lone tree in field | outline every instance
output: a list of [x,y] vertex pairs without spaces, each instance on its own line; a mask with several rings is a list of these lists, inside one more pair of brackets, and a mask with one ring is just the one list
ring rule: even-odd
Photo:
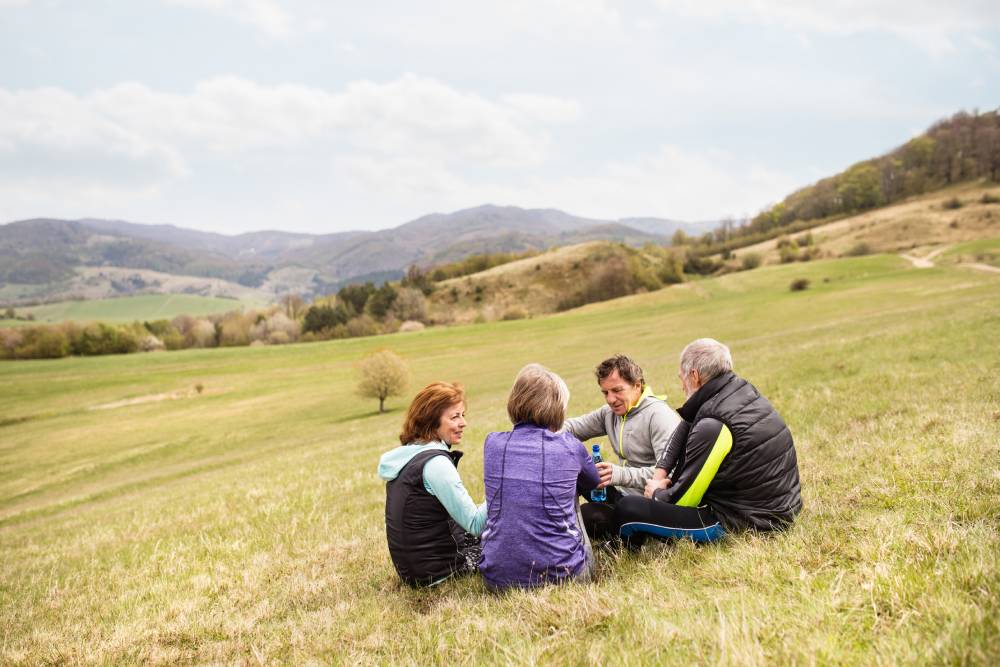
[[358,367],[360,377],[358,387],[360,394],[366,397],[379,399],[379,413],[385,412],[384,405],[386,397],[398,395],[405,389],[408,381],[408,368],[406,362],[396,354],[388,350],[381,350],[371,354],[360,361]]

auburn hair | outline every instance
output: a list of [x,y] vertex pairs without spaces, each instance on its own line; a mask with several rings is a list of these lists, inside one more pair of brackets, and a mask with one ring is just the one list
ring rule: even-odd
[[462,385],[457,383],[441,382],[434,382],[424,388],[415,396],[408,409],[399,438],[400,442],[404,445],[416,442],[430,442],[438,439],[437,433],[442,415],[447,408],[460,402],[465,403],[465,395]]

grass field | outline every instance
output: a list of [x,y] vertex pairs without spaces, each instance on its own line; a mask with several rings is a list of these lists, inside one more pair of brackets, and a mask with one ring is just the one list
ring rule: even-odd
[[[70,320],[80,321],[125,322],[170,319],[178,315],[201,316],[241,309],[242,304],[238,300],[185,294],[150,294],[141,296],[86,300],[74,300],[16,309],[18,315],[34,314],[35,322],[50,323]],[[20,320],[0,320],[0,326],[27,325],[33,323]]]
[[[482,664],[998,664],[1000,648],[1000,274],[944,266],[917,270],[895,255],[768,267],[592,306],[551,317],[315,344],[2,363],[0,374],[0,663]],[[731,536],[717,546],[655,545],[636,555],[602,554],[596,582],[494,596],[475,578],[451,582],[431,591],[411,591],[398,584],[386,552],[383,522],[384,489],[374,474],[379,454],[394,445],[406,400],[434,378],[462,380],[470,396],[462,474],[474,498],[483,498],[481,444],[488,431],[505,429],[505,395],[520,365],[536,360],[563,374],[572,389],[571,413],[601,404],[590,369],[610,352],[627,351],[643,365],[653,388],[680,403],[675,371],[680,348],[699,335],[730,343],[739,373],[752,380],[783,414],[796,439],[806,508],[792,531],[775,537]],[[388,415],[354,394],[354,363],[363,353],[386,346],[410,360],[414,379],[407,396],[390,400]],[[805,292],[789,292],[788,283],[803,276],[812,282]]]

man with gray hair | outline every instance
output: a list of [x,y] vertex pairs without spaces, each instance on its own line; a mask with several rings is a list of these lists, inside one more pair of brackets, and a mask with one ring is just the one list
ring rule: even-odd
[[678,412],[683,420],[656,465],[655,475],[646,484],[644,497],[624,497],[615,508],[615,521],[620,536],[631,546],[639,546],[647,535],[665,538],[687,537],[696,541],[714,541],[726,532],[750,529],[762,531],[778,530],[789,525],[802,508],[796,453],[790,431],[776,410],[751,384],[734,373],[730,348],[711,338],[701,338],[687,345],[681,354],[679,376],[687,400]]

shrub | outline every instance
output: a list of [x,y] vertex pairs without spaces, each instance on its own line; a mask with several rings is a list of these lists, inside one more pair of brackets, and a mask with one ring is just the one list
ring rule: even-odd
[[237,312],[232,313],[227,313],[219,323],[218,328],[219,331],[218,340],[220,346],[247,346],[251,341],[251,328],[254,315],[245,316],[241,313]]
[[365,309],[368,313],[378,319],[383,319],[388,313],[398,296],[397,290],[387,283],[385,283],[371,294],[366,302]]
[[799,257],[799,246],[795,241],[787,237],[783,237],[779,239],[777,246],[779,251],[779,255],[781,263],[790,263],[796,261]]
[[280,330],[276,330],[271,332],[268,336],[268,342],[272,344],[286,344],[292,341],[289,334],[284,331]]
[[301,332],[301,328],[298,322],[290,318],[283,313],[278,312],[267,319],[267,323],[268,331],[272,334],[279,332],[284,333],[287,337],[289,342],[293,342],[298,339]]
[[20,329],[8,328],[2,328],[0,331],[0,358],[11,359],[15,358],[15,349],[22,344],[24,336]]
[[66,357],[70,352],[70,347],[68,339],[62,331],[48,327],[41,326],[30,328],[24,331],[21,343],[14,349],[14,357],[20,359],[37,359]]
[[149,334],[139,340],[139,349],[144,352],[159,351],[165,349],[165,343],[152,334]]
[[804,262],[809,261],[819,256],[821,251],[816,245],[811,245],[801,249],[797,259]]
[[205,319],[195,319],[185,335],[185,346],[197,348],[214,347],[216,343],[216,328],[211,322]]
[[869,244],[865,242],[858,242],[845,253],[846,256],[863,256],[872,254],[873,250]]
[[960,208],[964,205],[962,201],[956,197],[952,197],[952,198],[945,201],[942,205],[943,208],[947,210],[955,210]]
[[984,193],[979,201],[983,204],[993,204],[1000,203],[1000,196],[997,196],[990,193]]
[[419,321],[424,322],[427,318],[427,302],[425,296],[420,290],[409,288],[400,289],[391,309],[392,314],[400,320],[407,321]]
[[504,312],[501,318],[502,320],[507,321],[525,319],[527,316],[526,312],[522,309],[518,308],[511,308]]
[[683,272],[686,274],[708,275],[713,273],[721,267],[721,263],[714,261],[708,257],[700,256],[689,250],[687,254],[683,267]]
[[124,330],[102,323],[93,323],[87,325],[75,336],[70,341],[72,353],[83,356],[93,356],[111,354],[123,354],[135,352],[139,347],[139,342],[136,336]]
[[809,279],[805,278],[797,278],[790,283],[789,287],[790,291],[803,291],[809,288],[810,283]]
[[674,252],[670,252],[658,270],[656,275],[660,282],[665,285],[681,283],[685,281],[684,272],[684,262],[679,253]]
[[380,333],[378,325],[373,318],[367,315],[362,315],[349,321],[346,325],[346,337],[358,337],[375,335]]
[[349,320],[352,313],[350,307],[341,302],[334,306],[326,305],[314,305],[309,308],[306,313],[303,321],[302,328],[302,332],[317,332],[337,326],[345,324]]
[[183,335],[175,329],[171,328],[171,329],[159,337],[167,350],[179,350],[184,348],[185,339]]
[[760,267],[763,261],[760,253],[745,253],[741,258],[741,266],[743,270],[751,270]]
[[409,320],[404,322],[400,325],[399,332],[408,332],[421,331],[425,329],[424,322]]
[[356,284],[349,285],[341,289],[337,294],[339,300],[344,303],[349,305],[355,313],[359,313],[363,311],[369,298],[376,290],[373,283],[369,282],[362,285]]

